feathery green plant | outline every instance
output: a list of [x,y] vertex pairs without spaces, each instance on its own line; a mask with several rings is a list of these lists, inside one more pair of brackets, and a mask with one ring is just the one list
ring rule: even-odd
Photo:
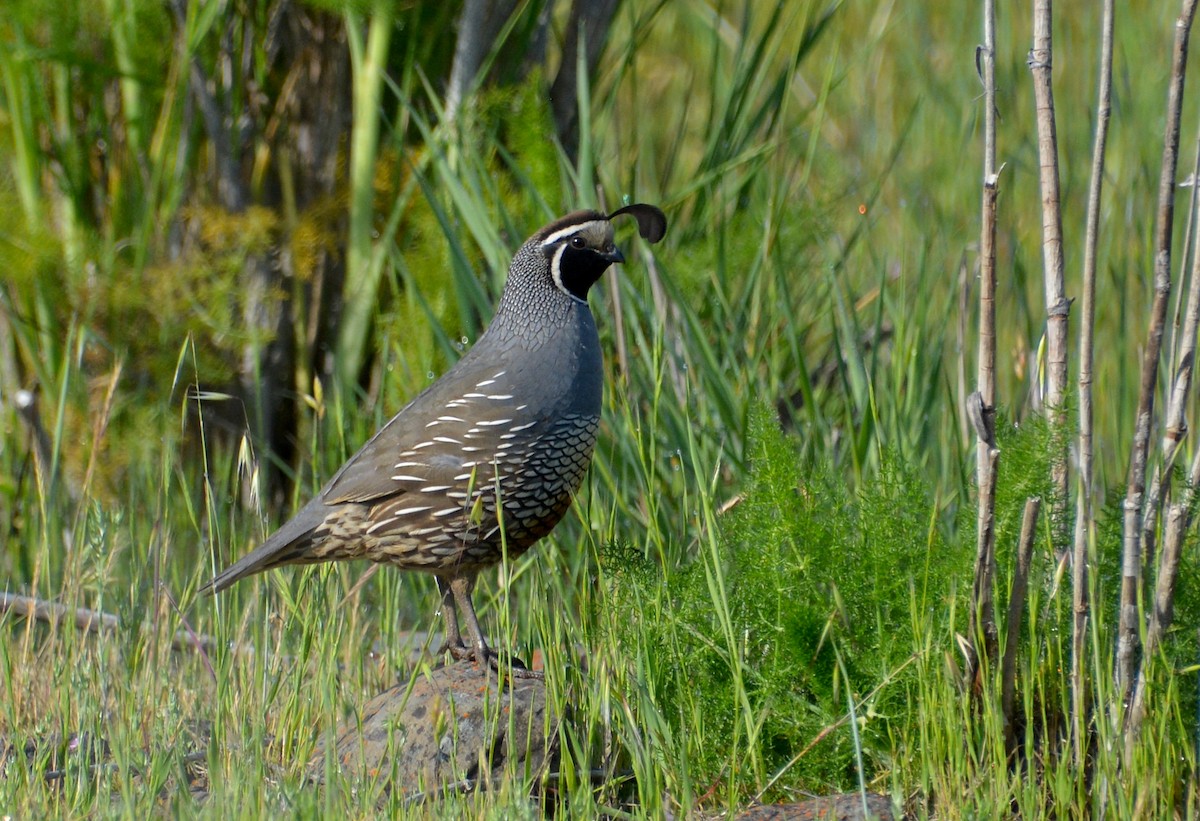
[[888,758],[888,740],[903,719],[904,688],[913,676],[904,670],[915,645],[911,607],[939,625],[951,609],[952,580],[969,567],[969,554],[943,540],[921,479],[888,456],[876,481],[854,493],[829,465],[802,459],[769,410],[759,405],[752,414],[749,435],[750,472],[735,506],[701,536],[700,557],[681,568],[661,568],[627,548],[601,551],[599,560],[605,586],[596,617],[618,646],[635,648],[645,700],[672,725],[674,739],[686,746],[693,779],[735,806],[771,782],[774,796],[794,787],[847,790],[857,783],[850,729],[839,725],[848,691],[859,705],[860,732],[872,771]]

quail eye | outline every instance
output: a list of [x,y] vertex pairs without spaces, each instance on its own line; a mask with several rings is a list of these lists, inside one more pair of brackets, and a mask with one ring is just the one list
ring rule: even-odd
[[586,245],[585,239],[581,236],[575,236],[571,238],[570,243],[573,248],[580,249],[584,248]]

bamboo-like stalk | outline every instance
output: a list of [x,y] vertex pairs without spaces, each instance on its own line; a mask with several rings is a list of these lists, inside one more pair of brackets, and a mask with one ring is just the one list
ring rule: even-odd
[[1016,660],[1020,634],[1020,624],[1023,616],[1037,520],[1041,505],[1041,498],[1031,497],[1026,501],[1019,540],[1016,563],[1007,613],[1005,646],[1001,668],[1002,690],[1002,713],[1004,724],[1006,744],[1009,750],[1014,749],[1015,739],[1012,719],[1015,696]]
[[[1167,525],[1158,570],[1155,598],[1146,638],[1146,657],[1152,655],[1160,643],[1163,636],[1173,621],[1174,590],[1177,578],[1184,537],[1192,521],[1191,508],[1187,503],[1178,503],[1171,506],[1167,519]],[[1145,679],[1142,675],[1139,683],[1144,684]],[[1197,468],[1193,465],[1193,477]]]
[[1086,751],[1085,734],[1087,703],[1086,671],[1087,651],[1086,633],[1089,616],[1088,583],[1088,547],[1093,521],[1091,504],[1093,488],[1093,412],[1092,397],[1096,276],[1096,261],[1107,138],[1111,107],[1111,85],[1113,42],[1113,0],[1104,0],[1103,11],[1097,109],[1085,234],[1079,344],[1079,491],[1077,500],[1072,563],[1072,605],[1073,609],[1071,681],[1072,691],[1071,711],[1073,752],[1077,766],[1082,763]]
[[[1054,102],[1052,87],[1052,0],[1033,0],[1033,44],[1027,60],[1033,81],[1036,110],[1043,239],[1043,280],[1046,311],[1046,385],[1044,404],[1053,428],[1061,430],[1065,422],[1065,399],[1068,377],[1068,318],[1070,305],[1065,292],[1061,207]],[[1062,548],[1065,544],[1067,484],[1068,479],[1066,453],[1060,452],[1053,461],[1052,482],[1055,493],[1051,503],[1051,529],[1056,547]]]
[[[1168,489],[1173,466],[1187,432],[1186,405],[1191,388],[1198,329],[1200,325],[1200,290],[1197,286],[1197,278],[1200,274],[1200,243],[1193,242],[1187,304],[1175,357],[1176,366],[1164,423],[1162,446],[1164,464],[1157,471],[1147,498],[1143,527],[1142,550],[1146,567],[1152,562],[1153,526],[1151,518],[1155,517]],[[1190,479],[1182,500],[1169,506],[1165,521],[1165,532],[1158,560],[1153,602],[1143,655],[1135,685],[1127,728],[1126,755],[1131,755],[1145,715],[1147,665],[1173,620],[1174,594],[1184,537],[1192,523],[1197,483],[1200,479],[1200,452],[1196,453],[1191,466]],[[1200,173],[1200,140],[1192,175],[1193,182]],[[1193,219],[1197,197],[1193,187],[1191,216]]]
[[[1161,508],[1171,491],[1171,478],[1180,447],[1188,431],[1185,405],[1190,389],[1196,338],[1194,322],[1198,308],[1195,276],[1200,260],[1197,256],[1194,237],[1198,199],[1198,192],[1194,182],[1200,175],[1200,139],[1197,139],[1191,175],[1192,181],[1182,251],[1185,260],[1191,254],[1192,263],[1185,277],[1181,273],[1178,296],[1170,323],[1164,331],[1171,354],[1168,367],[1172,379],[1160,448],[1163,460],[1153,468],[1142,516],[1141,550],[1143,568],[1153,566]],[[1185,313],[1183,302],[1186,293],[1188,306]]]
[[[1154,603],[1147,632],[1143,658],[1130,707],[1125,739],[1125,754],[1127,762],[1131,759],[1146,712],[1148,661],[1152,658],[1173,620],[1173,601],[1184,537],[1192,521],[1191,512],[1195,498],[1194,490],[1189,489],[1186,501],[1171,505],[1166,520],[1166,529],[1159,561]],[[1200,452],[1192,464],[1192,478],[1200,478]]]
[[[1186,416],[1187,402],[1192,384],[1198,331],[1200,324],[1200,288],[1195,287],[1200,273],[1200,244],[1193,241],[1191,245],[1191,260],[1189,275],[1181,278],[1181,288],[1188,293],[1181,327],[1177,303],[1173,326],[1180,329],[1172,359],[1173,371],[1161,442],[1162,463],[1156,467],[1149,487],[1143,512],[1141,548],[1144,566],[1149,567],[1153,562],[1159,512],[1170,490],[1171,474],[1182,443],[1188,432]],[[1187,227],[1189,237],[1194,228],[1197,199],[1197,190],[1193,182]],[[1200,176],[1200,139],[1191,172],[1193,181]],[[1188,243],[1185,239],[1185,253],[1188,249]],[[1179,302],[1183,301],[1182,291]]]
[[980,254],[979,338],[977,370],[977,391],[968,399],[968,410],[977,434],[977,553],[969,618],[968,647],[965,676],[968,686],[972,685],[978,672],[981,641],[986,655],[994,654],[996,630],[992,587],[995,574],[994,532],[995,485],[999,452],[995,446],[994,421],[996,399],[995,376],[996,340],[995,336],[996,226],[998,171],[996,165],[996,107],[994,62],[995,50],[995,0],[984,0],[984,43],[977,51],[977,63],[984,87],[984,143]]
[[1183,0],[1180,15],[1176,22],[1159,188],[1155,233],[1154,292],[1147,342],[1144,349],[1139,399],[1124,508],[1122,578],[1115,680],[1123,700],[1131,694],[1139,646],[1138,596],[1141,571],[1141,530],[1148,458],[1160,353],[1171,284],[1170,272],[1175,180],[1178,158],[1180,123],[1190,31],[1198,0]]
[[498,37],[517,4],[514,0],[466,0],[458,17],[454,56],[445,94],[443,121],[448,123],[456,119],[459,109],[471,90],[478,81],[480,70],[490,49],[494,48]]
[[[1200,132],[1198,130],[1194,148],[1188,212],[1182,249],[1185,257],[1191,260],[1186,276],[1180,280],[1181,296],[1176,302],[1171,329],[1182,329],[1177,339],[1173,339],[1172,354],[1170,361],[1172,380],[1160,450],[1166,457],[1187,434],[1186,401],[1190,389],[1194,367],[1193,356],[1197,342],[1196,326],[1188,327],[1200,311],[1200,298],[1194,285],[1200,266],[1200,244],[1195,239],[1197,211],[1200,206],[1200,187],[1195,183],[1200,177]],[[1182,293],[1187,293],[1186,309],[1184,309]]]

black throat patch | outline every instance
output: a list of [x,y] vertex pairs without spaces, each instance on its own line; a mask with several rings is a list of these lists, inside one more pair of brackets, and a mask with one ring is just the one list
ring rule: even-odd
[[555,284],[578,300],[586,302],[589,289],[599,279],[613,262],[589,248],[575,248],[566,244],[558,247],[551,261],[552,272]]

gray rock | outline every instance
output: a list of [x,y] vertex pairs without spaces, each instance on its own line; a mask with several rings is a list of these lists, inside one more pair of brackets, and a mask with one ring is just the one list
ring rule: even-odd
[[[544,682],[534,679],[499,678],[495,672],[470,660],[415,674],[412,680],[394,686],[371,699],[358,715],[340,724],[334,746],[338,774],[353,781],[356,789],[376,791],[381,802],[397,789],[407,799],[418,801],[451,792],[485,788],[504,779],[524,778],[533,786],[557,759],[557,719],[547,712]],[[327,772],[326,746],[322,743],[310,763],[310,774],[319,784]]]

